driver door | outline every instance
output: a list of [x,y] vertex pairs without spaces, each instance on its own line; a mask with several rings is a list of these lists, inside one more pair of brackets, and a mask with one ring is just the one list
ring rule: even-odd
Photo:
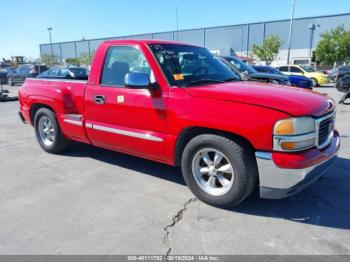
[[159,87],[157,91],[151,91],[147,89],[126,88],[124,81],[126,74],[133,72],[144,72],[149,74],[152,83],[155,81],[151,68],[142,51],[138,47],[117,45],[109,47],[104,63],[101,78],[99,83],[88,85],[85,96],[86,106],[86,124],[88,137],[95,145],[149,158],[164,160],[164,143],[166,136],[166,130],[167,116],[166,111],[167,97]]

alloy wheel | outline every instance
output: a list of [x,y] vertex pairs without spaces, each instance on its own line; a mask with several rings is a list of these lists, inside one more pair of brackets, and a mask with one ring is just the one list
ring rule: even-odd
[[39,132],[40,138],[43,144],[44,144],[47,146],[51,146],[55,141],[56,133],[53,125],[49,118],[45,116],[44,116],[40,118],[38,125]]
[[193,158],[191,168],[194,179],[200,188],[207,193],[214,196],[221,196],[225,194],[232,188],[234,180],[234,173],[232,165],[227,156],[218,150],[213,148],[204,148],[197,152]]

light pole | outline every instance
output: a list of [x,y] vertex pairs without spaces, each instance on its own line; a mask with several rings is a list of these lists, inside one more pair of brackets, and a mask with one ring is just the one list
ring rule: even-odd
[[[313,65],[312,64],[312,56],[313,42],[315,30],[318,29],[316,28],[321,26],[319,24],[315,25],[316,24],[309,24],[310,36],[310,40],[309,53],[310,59],[309,66]],[[316,68],[316,65],[315,66]]]
[[177,39],[176,38],[177,42],[179,40],[178,36],[179,30],[179,19],[178,12],[178,8],[176,5],[176,25]]
[[49,33],[50,44],[51,50],[51,54],[52,60],[53,62],[53,50],[52,39],[51,30],[52,32],[52,27],[51,27],[47,28],[47,29]]
[[287,65],[289,65],[290,61],[290,53],[292,37],[293,26],[294,18],[295,2],[295,0],[292,0],[292,7],[290,23],[289,34],[288,48],[287,61]]

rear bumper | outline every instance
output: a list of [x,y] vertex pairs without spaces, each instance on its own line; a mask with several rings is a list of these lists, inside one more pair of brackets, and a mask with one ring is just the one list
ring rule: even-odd
[[307,167],[295,169],[287,168],[282,168],[276,165],[273,159],[273,153],[267,152],[256,152],[256,156],[259,173],[260,187],[260,198],[277,199],[284,198],[298,193],[324,175],[332,165],[336,158],[339,150],[340,142],[339,134],[333,138],[332,143],[325,149],[321,152],[322,156],[321,160],[319,162]]

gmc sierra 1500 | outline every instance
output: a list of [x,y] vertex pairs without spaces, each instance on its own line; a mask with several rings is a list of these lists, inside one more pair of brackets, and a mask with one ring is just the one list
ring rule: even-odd
[[191,191],[200,199],[209,204],[223,207],[237,205],[249,196],[258,184],[261,198],[281,198],[297,193],[325,173],[335,159],[340,146],[339,133],[334,129],[335,113],[335,103],[328,96],[311,91],[265,83],[243,82],[230,70],[215,59],[207,49],[180,43],[152,40],[125,40],[121,41],[108,41],[101,44],[96,53],[88,81],[44,79],[27,79],[19,91],[20,115],[23,121],[34,126],[37,139],[41,147],[49,153],[58,153],[68,148],[71,140],[90,144],[181,167],[184,178]]

